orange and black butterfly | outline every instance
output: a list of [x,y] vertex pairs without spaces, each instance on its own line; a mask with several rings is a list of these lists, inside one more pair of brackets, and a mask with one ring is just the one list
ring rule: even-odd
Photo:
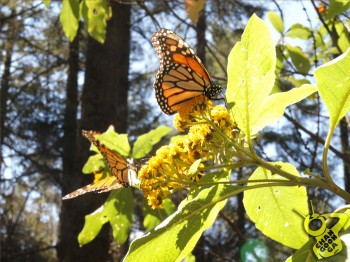
[[124,187],[135,185],[141,183],[138,179],[137,174],[138,169],[134,166],[126,161],[120,156],[113,151],[109,149],[101,142],[94,137],[100,134],[93,131],[84,131],[83,129],[82,134],[92,142],[98,149],[105,159],[113,175],[106,178],[81,188],[67,195],[62,198],[63,200],[73,198],[89,192],[95,192],[100,193]]
[[198,57],[187,43],[175,33],[167,29],[163,29],[163,28],[153,34],[152,39],[152,43],[156,51],[160,61],[160,68],[156,76],[154,86],[157,101],[163,112],[170,115],[177,112],[195,97],[201,96],[205,96],[212,100],[222,90],[221,86],[215,85],[212,80],[208,72]]

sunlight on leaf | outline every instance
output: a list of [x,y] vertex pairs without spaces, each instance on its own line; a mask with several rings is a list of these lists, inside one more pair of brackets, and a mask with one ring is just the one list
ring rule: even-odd
[[305,40],[309,39],[312,35],[312,31],[307,27],[303,25],[297,23],[297,24],[292,25],[290,29],[288,31],[286,35],[288,37],[293,38],[297,38]]
[[144,236],[133,241],[130,246],[128,253],[124,261],[140,261],[140,256],[145,261],[164,261],[164,257],[168,261],[180,261],[192,251],[203,231],[211,226],[216,219],[219,212],[224,206],[227,200],[226,196],[233,193],[238,188],[228,185],[218,184],[202,189],[198,194],[165,220],[153,230]]
[[112,228],[113,236],[118,244],[123,244],[128,238],[130,230],[132,225],[133,219],[133,196],[130,188],[124,188],[112,191],[104,204],[94,212],[90,214],[85,217],[85,222],[84,227],[80,233],[78,237],[78,241],[81,246],[85,245],[92,241],[98,234],[105,223],[109,222]]
[[171,128],[166,126],[160,126],[155,129],[145,134],[141,135],[136,139],[133,150],[132,157],[136,159],[139,159],[146,156],[152,149],[154,145],[158,143],[162,138],[170,132]]
[[335,28],[339,37],[337,42],[340,49],[344,52],[349,48],[350,44],[350,39],[349,32],[347,28],[342,22],[338,21],[339,22],[335,22]]
[[188,170],[187,175],[190,177],[194,177],[198,174],[199,170],[199,166],[201,162],[201,159],[196,159],[198,160],[194,161]]
[[106,35],[107,21],[111,18],[112,14],[112,9],[108,4],[106,0],[98,1],[92,1],[86,0],[81,2],[81,13],[89,33],[94,39],[101,43],[104,43]]
[[51,2],[51,0],[43,0],[44,3],[47,8],[50,6]]
[[166,218],[173,213],[176,209],[175,205],[174,204],[171,200],[172,199],[164,199],[163,202],[164,209],[152,209],[148,204],[146,200],[144,198],[143,205],[143,215],[144,217],[143,224],[146,230],[149,231],[151,230],[158,225]]
[[334,1],[330,1],[329,4],[328,10],[326,15],[326,19],[331,19],[340,14],[344,12],[350,8],[350,0],[332,0]]
[[309,71],[311,67],[310,62],[308,57],[300,48],[289,45],[286,45],[287,49],[293,63],[293,64],[299,72],[303,74],[307,74]]
[[[127,158],[130,154],[131,149],[130,146],[128,139],[128,135],[126,134],[119,134],[114,131],[114,127],[110,126],[106,132],[100,135],[97,135],[96,138],[102,142],[105,146],[121,155]],[[91,146],[93,150],[94,151],[98,153],[99,153],[98,149],[92,144]]]
[[246,27],[242,36],[242,40],[236,44],[230,53],[228,60],[228,65],[227,69],[228,75],[228,85],[226,93],[226,98],[228,103],[235,103],[231,110],[232,115],[238,126],[247,135],[249,140],[252,136],[251,132],[259,118],[265,101],[270,93],[274,85],[275,77],[276,54],[274,44],[272,40],[270,32],[266,24],[259,18],[253,14]]
[[102,155],[100,154],[96,154],[89,157],[88,160],[83,167],[82,172],[85,174],[91,174],[97,172],[106,168],[106,163]]
[[79,1],[77,0],[71,0],[67,1],[62,1],[62,7],[59,18],[63,28],[63,30],[70,42],[72,42],[76,36],[79,25]]
[[257,121],[252,132],[254,134],[260,131],[266,126],[271,124],[278,120],[284,113],[285,108],[290,105],[294,104],[314,93],[317,92],[317,88],[309,84],[305,84],[298,88],[291,89],[290,91],[277,93],[270,95],[267,99],[262,110],[260,117]]
[[280,16],[275,12],[270,11],[269,13],[268,11],[268,18],[271,23],[278,32],[282,35],[284,32],[284,27],[283,22]]
[[[275,186],[273,187],[264,187],[252,190],[248,190],[244,192],[244,197],[243,201],[247,214],[261,232],[272,239],[292,248],[298,249],[308,241],[308,236],[304,230],[303,225],[303,218],[294,210],[297,209],[300,213],[308,215],[308,207],[306,189],[305,187],[299,187]],[[288,180],[276,174],[273,175],[269,170],[260,167],[259,166],[248,180],[269,179],[277,179]],[[273,165],[279,166],[283,170],[296,176],[300,176],[295,167],[288,163],[277,162]],[[248,185],[256,185],[256,183],[248,183]]]
[[345,53],[333,60],[319,67],[315,71],[315,76],[320,95],[323,101],[326,105],[330,113],[330,124],[333,129],[350,109],[350,47]]

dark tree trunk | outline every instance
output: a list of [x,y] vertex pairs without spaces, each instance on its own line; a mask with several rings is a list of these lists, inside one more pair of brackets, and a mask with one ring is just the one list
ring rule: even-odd
[[342,151],[344,155],[343,162],[344,178],[345,190],[350,193],[350,160],[349,162],[350,157],[350,153],[349,136],[349,128],[347,123],[345,117],[340,121],[340,136],[342,148]]
[[104,45],[102,45],[90,37],[88,43],[87,62],[86,69],[85,84],[82,96],[82,114],[81,129],[93,129],[99,131],[105,131],[109,125],[113,124],[118,132],[126,132],[127,128],[127,117],[128,113],[127,104],[127,98],[129,86],[128,77],[130,42],[130,5],[117,4],[111,1],[113,12],[113,18],[108,22],[107,31],[107,37]]
[[198,56],[201,60],[204,65],[206,61],[205,56],[206,39],[205,37],[206,27],[205,10],[203,10],[198,19],[197,26],[196,24],[197,42],[197,46],[196,51]]
[[0,105],[0,171],[2,167],[3,158],[2,157],[2,148],[4,141],[5,135],[6,137],[5,123],[7,112],[7,106],[10,84],[9,85],[10,79],[10,74],[11,76],[10,70],[12,62],[12,57],[14,41],[13,36],[14,38],[14,32],[10,30],[9,33],[6,45],[4,60],[4,69],[3,73],[1,77],[1,89],[0,100],[1,98]]
[[[78,167],[76,171],[64,173],[62,188],[62,194],[67,193],[92,182],[92,177],[83,175],[81,170],[89,155],[89,142],[81,136],[81,129],[101,131],[105,131],[112,123],[118,132],[127,132],[127,104],[130,37],[130,5],[124,5],[111,1],[111,5],[113,14],[107,25],[107,34],[105,43],[101,44],[89,37],[88,41],[86,62],[85,81],[82,94],[82,114],[80,126],[78,129],[75,161]],[[60,219],[60,241],[58,249],[58,256],[60,261],[105,261],[109,259],[108,251],[110,246],[109,225],[105,225],[95,240],[80,248],[76,239],[84,224],[84,217],[94,211],[103,204],[107,194],[94,194],[90,193],[74,199],[63,201]]]

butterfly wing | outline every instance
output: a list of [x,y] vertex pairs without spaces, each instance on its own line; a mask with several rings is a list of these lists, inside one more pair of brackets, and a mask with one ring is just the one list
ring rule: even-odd
[[113,175],[106,178],[81,188],[67,195],[62,198],[64,200],[76,197],[84,194],[90,192],[96,192],[98,193],[107,192],[111,190],[117,189],[131,185],[139,184],[140,182],[137,176],[137,168],[134,166],[128,163],[120,156],[113,151],[109,149],[101,142],[94,137],[100,133],[92,131],[82,131],[84,136],[90,140],[98,149],[105,159]]
[[221,87],[214,85],[205,67],[189,45],[182,39],[172,31],[165,29],[161,29],[152,35],[152,43],[158,55],[160,62],[160,68],[156,76],[154,86],[156,93],[156,97],[159,104],[164,113],[168,114],[172,114],[176,112],[182,107],[186,105],[192,98],[202,95],[212,98],[216,96],[221,90]]
[[98,181],[76,190],[66,195],[62,198],[64,200],[74,198],[83,194],[91,192],[99,192],[97,193],[107,192],[111,190],[116,189],[123,187],[123,185],[118,182],[115,176],[110,176],[106,178]]
[[139,181],[137,177],[137,168],[127,162],[120,156],[113,151],[108,148],[101,142],[94,137],[99,134],[93,131],[88,131],[82,130],[82,134],[92,142],[98,149],[105,159],[111,171],[113,176],[115,176],[117,181],[125,187],[132,185],[139,184]]

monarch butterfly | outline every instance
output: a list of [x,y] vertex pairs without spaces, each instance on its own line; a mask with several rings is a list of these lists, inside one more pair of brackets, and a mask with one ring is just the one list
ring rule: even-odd
[[183,107],[187,105],[194,97],[201,96],[205,96],[212,99],[222,90],[222,87],[214,84],[208,72],[198,57],[190,46],[185,41],[172,31],[163,28],[153,34],[152,39],[152,44],[160,60],[160,68],[157,73],[154,85],[157,101],[163,112],[169,115],[176,113]]
[[123,187],[127,187],[131,185],[139,184],[140,182],[137,177],[137,167],[134,166],[125,161],[122,157],[106,147],[103,143],[96,139],[95,137],[98,133],[91,131],[87,131],[83,130],[82,134],[92,142],[98,149],[105,159],[113,175],[106,178],[76,190],[62,198],[63,200],[73,198],[86,193],[91,192],[96,192],[100,193],[105,192]]

